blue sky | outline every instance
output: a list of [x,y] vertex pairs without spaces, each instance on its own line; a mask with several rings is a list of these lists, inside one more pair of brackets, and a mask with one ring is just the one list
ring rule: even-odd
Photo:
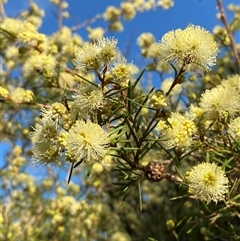
[[[216,7],[216,0],[175,0],[174,7],[168,10],[164,10],[160,7],[153,11],[149,11],[137,14],[137,15],[132,21],[124,21],[124,31],[119,33],[108,33],[104,36],[113,36],[118,39],[118,46],[124,55],[125,51],[130,51],[126,57],[130,63],[131,61],[141,69],[145,67],[145,63],[141,57],[139,48],[136,44],[136,41],[139,35],[144,32],[152,32],[158,42],[166,32],[179,28],[184,28],[190,24],[199,25],[211,32],[216,24],[221,24],[216,17],[218,11]],[[107,6],[112,5],[119,7],[121,0],[68,0],[69,6],[68,10],[71,18],[64,20],[63,25],[69,26],[73,26],[104,12]],[[55,6],[47,0],[35,0],[35,2],[45,10],[45,16],[43,20],[43,24],[39,31],[47,34],[51,34],[57,31],[57,25],[56,14],[57,10]],[[16,16],[19,12],[19,11],[28,7],[28,0],[9,0],[5,8],[7,16]],[[101,26],[101,27],[106,28],[108,24],[102,20],[99,20],[89,26],[93,28]],[[231,16],[225,7],[231,2],[235,4],[239,4],[239,0],[223,0],[228,19],[231,19]],[[87,32],[85,28],[83,28],[76,32],[85,40],[87,40]]]
[[[216,0],[175,0],[174,7],[168,10],[163,10],[159,7],[155,11],[151,11],[140,13],[132,20],[124,23],[125,29],[122,33],[107,33],[107,36],[113,36],[118,39],[118,45],[122,52],[126,49],[127,43],[131,42],[130,54],[128,60],[138,65],[140,51],[136,43],[137,37],[144,32],[149,32],[153,33],[157,41],[161,39],[162,35],[171,30],[179,28],[184,28],[189,24],[200,25],[211,32],[214,26],[221,23],[216,18],[217,11],[216,4]],[[99,13],[103,13],[108,5],[112,5],[119,7],[121,0],[68,0],[69,6],[68,10],[71,17],[63,22],[64,25],[71,26],[78,24],[94,16]],[[35,2],[45,10],[45,16],[43,20],[43,24],[39,32],[50,34],[57,31],[57,23],[54,11],[56,14],[56,7],[47,0],[36,0]],[[28,7],[28,0],[8,0],[8,2],[5,6],[6,15],[10,17],[16,17],[20,11]],[[100,26],[104,27],[108,26],[101,20],[91,25],[92,28]],[[77,32],[85,40],[87,40],[87,33],[85,29],[82,29]],[[239,0],[223,0],[224,7],[225,6],[230,3],[239,4]],[[231,17],[226,9],[228,19],[231,19]],[[3,155],[3,145],[1,147],[1,155]],[[38,171],[42,168],[38,167]]]
[[[128,22],[125,22],[125,28],[124,32],[111,34],[118,38],[121,46],[124,46],[125,44],[130,38],[135,40],[142,32],[150,32],[154,34],[157,40],[160,40],[162,35],[170,30],[178,28],[184,28],[189,24],[199,25],[211,31],[216,24],[220,24],[216,17],[217,12],[216,5],[216,0],[175,0],[174,7],[168,10],[163,10],[159,7],[155,11],[151,11],[140,13],[132,20]],[[68,0],[69,8],[70,18],[64,21],[64,24],[68,26],[72,26],[92,17],[99,13],[103,13],[108,5],[113,5],[118,7],[121,1],[119,0]],[[54,11],[56,14],[56,7],[47,0],[35,0],[35,2],[45,10],[45,16],[43,20],[43,24],[40,31],[49,34],[54,33],[57,29],[56,17],[54,15]],[[8,2],[5,6],[6,14],[9,16],[16,16],[19,12],[21,10],[28,7],[28,0],[8,0]],[[223,0],[224,7],[231,2],[239,5],[239,0]],[[78,33],[85,39],[87,39],[86,31],[82,28]],[[102,21],[98,21],[90,26],[95,27],[106,24]]]

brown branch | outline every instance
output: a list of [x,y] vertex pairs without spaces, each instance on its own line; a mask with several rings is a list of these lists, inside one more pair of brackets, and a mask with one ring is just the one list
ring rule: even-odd
[[220,17],[227,31],[227,33],[229,37],[232,49],[237,62],[239,69],[240,67],[240,58],[237,51],[235,42],[231,31],[228,25],[226,17],[222,3],[222,0],[217,0],[217,4],[220,12]]

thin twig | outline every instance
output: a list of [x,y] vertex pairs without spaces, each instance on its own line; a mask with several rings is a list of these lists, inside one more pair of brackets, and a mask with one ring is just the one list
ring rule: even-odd
[[237,51],[234,39],[231,31],[228,25],[226,17],[222,3],[222,0],[217,0],[217,4],[220,12],[220,17],[227,31],[227,33],[229,37],[232,49],[233,49],[233,52],[237,62],[239,69],[240,67],[240,58]]
[[2,20],[6,17],[4,8],[3,4],[4,6],[3,1],[0,1],[0,20]]
[[63,21],[62,14],[62,1],[63,0],[59,1],[58,8],[58,29],[60,30],[62,27],[62,19]]

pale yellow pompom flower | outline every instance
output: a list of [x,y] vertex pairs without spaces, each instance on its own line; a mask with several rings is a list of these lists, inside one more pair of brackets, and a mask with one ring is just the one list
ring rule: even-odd
[[193,104],[191,104],[189,108],[189,109],[185,114],[189,119],[193,120],[202,116],[203,115],[203,111],[202,108],[199,107]]
[[29,58],[27,60],[23,66],[23,68],[24,76],[28,77],[35,74],[39,73],[49,78],[53,76],[54,74],[54,70],[56,63],[56,59],[51,55],[46,55],[43,53],[41,54],[33,55]]
[[11,96],[12,101],[16,102],[17,103],[25,102],[28,103],[33,102],[34,94],[31,90],[26,90],[20,87],[18,87],[12,91]]
[[28,21],[24,21],[17,19],[9,18],[5,18],[3,22],[1,24],[1,28],[2,28],[9,32],[17,38],[15,39],[24,43],[31,44],[32,46],[36,46],[38,43],[46,41],[46,37],[44,34],[38,33],[37,28],[37,27],[32,24],[32,23]]
[[231,136],[238,142],[240,142],[240,117],[238,117],[230,121],[229,127],[228,131]]
[[158,6],[160,6],[165,10],[169,9],[169,8],[174,6],[174,2],[171,0],[158,0],[157,3]]
[[104,33],[105,32],[103,28],[99,27],[95,28],[87,27],[88,34],[88,38],[92,40],[102,39],[101,38],[103,37]]
[[93,123],[89,120],[86,122],[79,119],[75,124],[69,131],[66,148],[68,155],[70,155],[76,160],[74,161],[79,161],[83,159],[83,161],[90,165],[96,162],[101,162],[105,155],[108,149],[107,145],[109,144],[109,140],[108,135],[98,124]]
[[136,14],[136,12],[133,4],[129,2],[125,2],[121,3],[121,13],[122,13],[125,20],[131,20]]
[[110,240],[113,241],[130,241],[132,240],[128,233],[119,231],[118,231],[116,232],[115,232],[111,235]]
[[231,75],[227,77],[227,78],[222,81],[222,85],[226,87],[227,89],[230,85],[230,87],[234,87],[238,89],[239,92],[240,90],[240,75],[238,74],[234,74],[236,75]]
[[6,59],[10,60],[18,58],[19,54],[19,48],[18,48],[15,46],[8,46],[7,50],[6,48],[5,57]]
[[79,49],[75,56],[76,58],[74,61],[74,63],[77,69],[81,69],[84,68],[88,71],[92,70],[97,71],[101,66],[101,62],[98,57],[99,49],[99,48],[96,44],[92,43],[87,43],[80,47]]
[[238,112],[240,111],[240,93],[236,88],[229,86],[226,88],[223,86],[219,85],[211,90],[207,90],[202,94],[199,105],[201,109],[202,108],[205,118],[211,120],[216,120],[219,118],[224,118],[228,116],[233,116]]
[[1,86],[0,87],[0,97],[7,98],[8,98],[9,95],[9,91],[5,88]]
[[[156,59],[158,56],[158,43],[154,42],[156,43],[152,43],[149,47],[150,48],[147,48],[143,50],[142,49],[142,54],[148,58],[151,58]],[[145,55],[144,53],[145,51]]]
[[110,71],[111,75],[116,83],[120,85],[122,87],[127,87],[129,82],[132,75],[131,73],[131,69],[129,65],[127,63],[126,59],[123,57],[122,57],[118,59],[113,64],[113,66]]
[[123,31],[124,28],[123,25],[121,21],[114,21],[110,23],[109,26],[109,30],[119,32]]
[[103,13],[103,18],[107,21],[114,21],[118,20],[119,16],[120,16],[121,12],[119,9],[114,6],[108,6],[104,14]]
[[103,104],[103,92],[101,88],[97,88],[89,84],[84,84],[86,85],[81,85],[73,96],[74,102],[72,107],[74,111],[78,112],[80,115],[91,114],[95,111],[101,108]]
[[196,69],[205,70],[209,70],[211,66],[216,65],[216,57],[218,50],[217,45],[214,39],[210,33],[203,28],[199,26],[195,26],[191,25],[184,29],[178,29],[174,31],[170,31],[163,36],[159,45],[159,56],[162,61],[169,62],[173,64],[178,68],[182,68],[187,71],[192,71]]
[[49,116],[43,113],[43,116],[35,126],[30,134],[33,144],[32,150],[33,156],[32,154],[33,163],[49,164],[50,163],[57,165],[60,165],[61,163],[59,160],[59,154],[61,151],[61,147],[59,141],[58,142],[59,132],[57,122],[55,121]]
[[108,64],[116,59],[118,51],[117,50],[117,45],[118,41],[116,39],[112,38],[107,38],[103,37],[103,38],[96,40],[95,44],[99,47],[99,53],[98,53],[100,60],[106,64]]
[[208,204],[212,201],[216,203],[225,199],[225,195],[228,191],[228,179],[226,176],[224,171],[218,166],[214,163],[202,163],[192,168],[191,172],[187,172],[185,178],[189,188],[189,193],[193,195],[193,197],[202,201],[204,201]]
[[149,101],[149,105],[153,108],[157,109],[167,106],[167,101],[163,92],[164,91],[158,90],[156,90],[150,97]]
[[137,39],[137,44],[142,48],[148,48],[151,44],[155,42],[155,38],[153,34],[148,32],[146,33],[142,33]]
[[[172,77],[170,77],[165,79],[164,79],[161,85],[161,90],[165,91],[163,92],[166,93],[169,91],[169,90],[174,80]],[[182,89],[182,85],[179,84],[175,86],[170,93],[170,96],[175,95],[179,95],[181,93]]]
[[169,121],[164,124],[164,122],[160,121],[157,126],[156,129],[160,132],[162,141],[161,144],[162,144],[168,149],[175,148],[173,147],[182,148],[188,148],[193,142],[193,136],[197,131],[196,125],[195,125],[193,121],[184,116],[179,113],[172,113],[171,117],[166,120]]
[[71,41],[72,31],[69,27],[65,26],[63,26],[60,30],[52,35],[51,40],[53,42],[59,46],[60,45],[64,46],[66,44]]

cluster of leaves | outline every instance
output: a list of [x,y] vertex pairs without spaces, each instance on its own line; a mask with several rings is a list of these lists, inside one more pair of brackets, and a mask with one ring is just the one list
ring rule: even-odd
[[[29,132],[38,117],[40,108],[48,109],[55,102],[61,102],[67,109],[71,107],[71,94],[85,81],[96,84],[100,82],[103,90],[106,86],[107,65],[100,71],[91,72],[83,68],[74,71],[74,59],[79,47],[89,43],[72,31],[81,28],[77,26],[72,27],[62,26],[62,18],[69,16],[66,12],[67,4],[62,1],[51,1],[59,8],[59,31],[48,37],[38,32],[44,12],[32,2],[29,9],[21,13],[19,19],[9,19],[5,16],[0,30],[2,37],[0,47],[0,53],[3,58],[4,69],[1,75],[0,99],[2,104],[1,113],[3,117],[1,125],[2,141],[11,145],[12,152],[5,155],[1,172],[2,182],[2,199],[0,220],[2,227],[1,239],[6,240],[124,240],[215,240],[239,240],[239,185],[240,147],[239,140],[228,133],[231,116],[217,117],[211,121],[204,119],[195,119],[199,134],[193,136],[194,142],[186,148],[179,146],[166,146],[168,139],[164,139],[156,128],[161,121],[171,126],[171,116],[174,112],[184,114],[190,105],[199,103],[201,95],[206,89],[213,88],[232,75],[238,76],[240,66],[235,53],[240,47],[230,39],[239,29],[239,7],[229,6],[235,15],[228,28],[219,27],[214,30],[214,38],[218,40],[218,45],[221,54],[215,68],[208,73],[188,72],[176,66],[163,63],[154,52],[157,43],[153,39],[147,47],[139,44],[143,57],[147,59],[146,69],[132,76],[127,86],[117,86],[113,79],[113,88],[105,92],[105,104],[89,117],[106,129],[111,129],[114,134],[110,144],[110,155],[101,163],[95,163],[90,169],[78,162],[73,163],[70,173],[68,186],[62,181],[57,168],[52,166],[44,167],[40,166],[37,170],[44,170],[40,180],[30,174],[29,168],[31,161],[31,143]],[[188,197],[184,174],[201,161],[212,161],[225,169],[229,182],[229,193],[226,201],[215,204],[208,204]],[[109,30],[118,31],[122,29],[120,21],[122,15],[127,20],[131,19],[140,11],[153,9],[159,6],[172,7],[172,1],[161,1],[157,4],[151,4],[146,1],[124,1],[119,9],[111,5],[102,16],[109,24]],[[173,75],[172,86],[166,90],[168,99],[167,107],[156,107],[152,101],[154,96],[162,95],[151,86],[143,87],[141,83],[147,73],[158,72],[162,84],[166,73]],[[81,25],[89,31],[89,40],[103,37],[104,31],[90,29],[90,20]],[[66,174],[66,167],[70,167],[71,163],[67,162],[59,172]],[[181,83],[181,90],[174,92]],[[226,19],[221,14],[220,19]],[[240,117],[239,111],[235,116]]]

